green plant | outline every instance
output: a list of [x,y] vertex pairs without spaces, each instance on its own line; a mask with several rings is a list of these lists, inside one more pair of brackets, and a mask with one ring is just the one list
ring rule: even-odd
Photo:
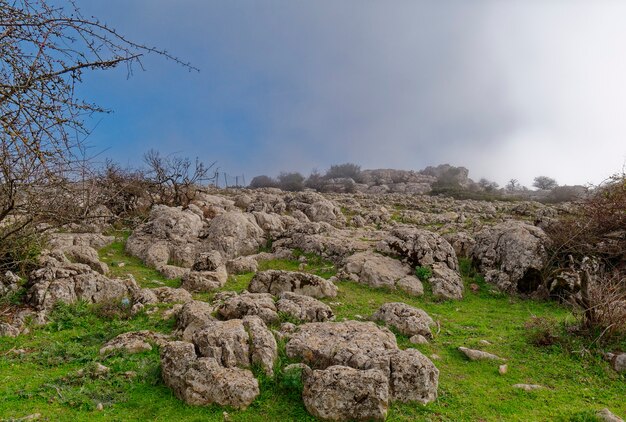
[[432,276],[432,268],[423,266],[419,266],[415,268],[415,275],[422,281],[428,281]]

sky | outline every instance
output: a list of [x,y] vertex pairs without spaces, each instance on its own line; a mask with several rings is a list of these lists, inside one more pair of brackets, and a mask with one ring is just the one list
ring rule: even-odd
[[88,74],[78,93],[114,112],[91,119],[90,151],[129,165],[141,165],[142,154],[151,148],[216,163],[221,171],[250,178],[260,174],[276,175],[282,171],[326,170],[331,164],[353,162],[364,168],[392,168],[413,170],[444,163],[468,167],[473,180],[485,177],[503,185],[513,177],[529,187],[536,175],[552,176],[561,184],[598,183],[625,167],[626,155],[626,1],[547,1],[287,0],[77,0],[84,15],[94,15],[133,40],[162,48],[201,69],[195,73],[155,55],[144,58],[145,72],[137,68],[130,78],[125,68]]

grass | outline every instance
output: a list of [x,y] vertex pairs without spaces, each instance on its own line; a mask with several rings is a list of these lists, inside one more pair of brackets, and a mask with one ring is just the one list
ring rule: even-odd
[[[468,262],[461,262],[466,283],[478,284],[477,292],[467,289],[463,301],[437,301],[429,295],[420,298],[410,297],[398,291],[375,289],[349,281],[338,281],[339,297],[325,300],[334,310],[337,320],[367,318],[384,302],[401,301],[423,309],[439,322],[441,328],[429,345],[412,345],[406,336],[396,334],[401,348],[415,347],[428,356],[436,355],[440,358],[433,361],[440,371],[439,400],[428,405],[393,403],[390,409],[388,421],[470,421],[533,420],[592,421],[595,410],[605,407],[620,415],[626,415],[626,377],[613,372],[591,347],[592,353],[577,353],[589,347],[590,341],[570,337],[546,347],[533,346],[524,325],[531,317],[550,318],[557,322],[559,333],[563,324],[574,320],[569,310],[554,303],[516,299],[497,293],[472,272]],[[302,387],[296,375],[283,373],[278,369],[291,362],[285,356],[283,343],[279,343],[279,361],[274,379],[267,378],[257,371],[261,387],[261,395],[247,410],[240,411],[213,406],[205,407],[188,406],[175,398],[161,380],[158,349],[134,355],[120,354],[100,356],[98,350],[106,341],[123,332],[145,329],[168,333],[172,330],[174,321],[162,319],[163,305],[154,313],[142,313],[129,319],[121,319],[94,312],[95,307],[82,304],[58,306],[52,314],[52,323],[42,327],[32,327],[30,333],[16,338],[1,338],[0,347],[0,421],[38,413],[49,420],[70,421],[139,421],[148,420],[223,421],[225,411],[231,421],[314,421],[304,408],[300,396]],[[167,280],[125,253],[122,239],[103,249],[100,254],[110,262],[125,262],[125,267],[111,267],[114,276],[133,274],[141,285],[176,285],[177,281]],[[508,374],[498,374],[498,362],[470,362],[457,350],[458,346],[479,348],[507,359]],[[304,270],[328,278],[336,273],[333,267],[316,256],[307,255]],[[274,260],[261,263],[260,269],[298,270],[301,263],[297,260]],[[230,278],[223,290],[244,290],[253,274],[244,274]],[[510,387],[518,382],[545,385],[543,390],[524,392]],[[111,368],[107,375],[95,376],[91,370],[97,361]],[[103,410],[97,411],[98,402],[103,404]],[[196,296],[207,300],[213,295]],[[14,353],[21,348],[25,353]],[[84,375],[77,372],[85,368]]]

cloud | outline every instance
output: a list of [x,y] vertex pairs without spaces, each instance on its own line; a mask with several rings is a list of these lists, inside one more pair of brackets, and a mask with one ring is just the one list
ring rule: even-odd
[[107,76],[106,91],[96,95],[131,114],[110,120],[96,136],[97,143],[106,143],[109,135],[123,130],[136,153],[146,145],[217,159],[223,169],[250,175],[291,170],[307,171],[346,161],[359,163],[364,167],[389,167],[414,169],[445,162],[469,167],[473,178],[485,176],[503,183],[514,177],[529,185],[536,174],[547,174],[565,183],[596,181],[619,169],[626,159],[626,78],[626,62],[621,43],[626,37],[626,5],[616,2],[460,2],[289,1],[285,0],[225,2],[145,0],[126,2],[115,0],[92,11],[127,33],[178,53],[203,69],[200,75],[189,75],[176,68],[148,60],[150,71],[126,84]]

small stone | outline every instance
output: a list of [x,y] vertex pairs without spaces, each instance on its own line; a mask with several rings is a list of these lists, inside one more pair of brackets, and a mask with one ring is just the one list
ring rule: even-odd
[[470,284],[470,290],[473,292],[478,292],[480,289],[479,285],[474,283]]
[[607,408],[605,408],[600,410],[595,414],[597,415],[598,419],[604,422],[624,422],[624,420],[613,413]]
[[121,268],[124,267],[125,267],[126,263],[122,262],[120,262],[116,265]]
[[96,410],[100,411],[104,410],[102,409],[104,408],[102,403],[98,403],[96,407]]
[[499,371],[500,375],[503,375],[507,373],[508,371],[508,365],[504,364],[499,366]]
[[428,340],[423,336],[419,334],[413,336],[408,340],[413,344],[428,344]]
[[127,371],[123,373],[123,376],[128,379],[131,379],[137,376],[137,373],[134,371]]
[[230,416],[228,412],[224,411],[223,414],[223,420],[226,421],[231,421]]
[[490,353],[482,351],[463,347],[459,347],[458,350],[465,354],[469,359],[473,361],[480,360],[502,360],[502,358]]
[[483,339],[484,340],[480,340],[479,343],[483,345],[489,345],[493,344],[488,341]]
[[430,356],[431,360],[441,360],[441,357],[439,355],[435,354],[431,354]]
[[540,385],[528,384],[516,384],[512,386],[514,388],[521,389],[525,391],[531,391],[539,389],[541,389],[546,388]]
[[99,363],[96,363],[96,365],[94,369],[94,375],[99,376],[105,375],[105,374],[109,372],[109,368]]

